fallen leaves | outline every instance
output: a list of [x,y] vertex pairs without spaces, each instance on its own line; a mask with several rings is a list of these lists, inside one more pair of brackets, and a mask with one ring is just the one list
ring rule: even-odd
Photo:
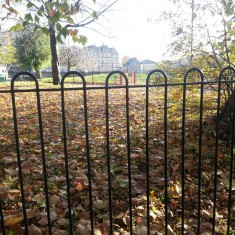
[[4,222],[4,225],[7,227],[14,225],[22,221],[23,219],[23,217],[19,217],[12,216],[8,217]]
[[43,234],[41,230],[39,229],[41,228],[39,228],[33,224],[31,224],[28,226],[28,230],[29,234],[36,235],[42,235]]
[[[88,105],[89,153],[90,159],[88,159],[86,136],[84,125],[84,108],[82,91],[66,91],[65,97],[66,131],[67,153],[64,152],[64,140],[59,92],[41,93],[42,112],[44,141],[44,156],[42,156],[40,136],[34,95],[23,93],[17,94],[17,99],[20,148],[21,157],[20,162],[22,169],[27,217],[29,221],[29,230],[31,234],[46,234],[48,222],[46,208],[44,179],[47,179],[49,196],[50,216],[53,234],[57,235],[68,234],[69,221],[68,212],[68,203],[70,203],[75,234],[90,234],[91,226],[90,222],[89,177],[91,177],[92,191],[92,205],[95,229],[94,234],[109,234],[109,189],[112,194],[112,204],[113,226],[115,234],[128,234],[130,230],[129,185],[131,184],[133,227],[135,234],[146,234],[147,228],[147,199],[146,195],[147,189],[146,181],[149,180],[150,188],[149,212],[151,234],[165,234],[165,202],[168,202],[168,221],[167,232],[172,235],[180,233],[182,203],[182,190],[185,194],[185,229],[188,234],[193,234],[197,232],[199,153],[198,142],[198,96],[192,94],[198,91],[190,91],[190,104],[187,108],[185,128],[185,141],[184,170],[182,166],[182,90],[177,88],[173,90],[169,89],[168,116],[167,159],[165,159],[164,121],[163,108],[164,100],[162,89],[151,89],[149,104],[149,179],[147,179],[146,146],[146,109],[145,90],[140,88],[130,91],[130,146],[131,182],[128,176],[129,172],[128,163],[125,92],[123,89],[110,91],[109,109],[110,144],[109,148],[111,189],[108,184],[107,145],[105,111],[105,94],[103,90],[95,90],[87,91]],[[24,220],[22,216],[22,205],[18,174],[19,170],[17,166],[16,147],[14,143],[12,120],[9,116],[11,112],[11,100],[9,94],[3,94],[4,102],[0,101],[4,111],[0,113],[1,122],[0,143],[0,168],[5,170],[0,172],[0,180],[1,197],[4,201],[3,208],[5,227],[23,233]],[[214,180],[214,152],[215,138],[213,128],[215,124],[210,118],[215,112],[210,101],[214,96],[210,93],[205,97],[207,104],[204,108],[204,118],[207,122],[202,134],[203,145],[201,151],[202,156],[201,215],[201,234],[211,233],[212,229],[211,224],[212,217]],[[227,218],[227,206],[229,183],[229,157],[225,158],[229,148],[220,143],[218,154],[219,163],[218,168],[217,203],[216,220],[221,221],[216,230],[222,233],[224,226],[223,220]],[[167,160],[167,199],[165,193],[165,160]],[[185,170],[185,188],[182,189],[182,171]],[[232,200],[234,204],[234,182],[232,183]],[[69,182],[70,202],[68,202],[68,193],[67,182]],[[232,205],[232,221],[234,221],[234,206]],[[43,158],[46,162],[46,170],[42,166]],[[68,164],[68,172],[65,171]]]

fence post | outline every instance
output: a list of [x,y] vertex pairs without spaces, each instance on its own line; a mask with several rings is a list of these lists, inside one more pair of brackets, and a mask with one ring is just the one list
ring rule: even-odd
[[120,85],[123,85],[123,77],[121,73],[120,76]]
[[132,73],[133,81],[134,86],[136,83],[136,71],[133,71]]

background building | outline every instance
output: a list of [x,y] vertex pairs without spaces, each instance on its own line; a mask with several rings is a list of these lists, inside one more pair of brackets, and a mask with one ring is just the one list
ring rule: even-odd
[[98,47],[94,45],[92,45],[87,47],[87,49],[91,51],[91,60],[93,61],[94,67],[94,71],[101,72],[109,72],[120,68],[119,57],[119,55],[115,48],[109,48],[108,46],[104,45]]
[[125,72],[130,73],[136,71],[134,72],[141,73],[147,73],[156,68],[156,62],[152,61],[147,59],[141,62],[140,63],[136,57],[134,57],[129,59],[128,59],[123,66],[122,70]]
[[147,73],[154,69],[156,69],[156,62],[146,59],[147,60],[142,61],[140,64],[141,73]]

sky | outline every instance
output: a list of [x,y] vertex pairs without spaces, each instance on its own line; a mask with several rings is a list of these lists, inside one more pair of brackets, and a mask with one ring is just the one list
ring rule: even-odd
[[[167,49],[167,42],[169,42],[170,29],[166,22],[156,23],[155,20],[161,13],[164,9],[169,8],[168,1],[164,0],[118,0],[118,2],[112,7],[110,11],[105,14],[104,17],[99,18],[99,23],[102,27],[96,25],[92,25],[99,33],[89,29],[81,28],[79,30],[82,35],[87,36],[88,40],[86,46],[93,45],[99,46],[104,45],[115,48],[119,54],[120,61],[125,56],[136,57],[140,61],[147,59],[157,62],[165,58],[164,55]],[[106,2],[109,0],[96,0],[95,4],[90,0],[83,0],[89,4],[94,4],[90,7],[98,7],[100,2]]]
[[147,0],[143,1],[137,0],[120,0],[113,7],[111,11],[106,14],[104,18],[103,17],[100,24],[104,27],[99,31],[106,36],[103,36],[91,30],[82,29],[81,32],[88,37],[87,45],[97,45],[95,46],[105,45],[113,47],[118,51],[120,59],[125,56],[136,57],[140,60],[150,59],[156,62],[164,58],[164,54],[167,49],[167,43],[169,39],[170,30],[167,24],[163,22],[157,23],[154,21],[167,6],[167,0]]

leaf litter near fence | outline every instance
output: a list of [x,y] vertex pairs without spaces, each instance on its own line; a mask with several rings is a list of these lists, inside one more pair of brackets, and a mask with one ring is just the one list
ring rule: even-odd
[[[143,87],[130,90],[129,98],[130,110],[129,114],[130,126],[130,143],[133,228],[134,234],[146,234],[147,229],[146,214],[146,200],[147,180],[150,184],[150,224],[151,234],[164,234],[165,223],[164,172],[164,88],[150,88],[149,109],[149,179],[146,178],[146,91]],[[199,145],[198,147],[199,125],[199,103],[200,95],[198,88],[190,88],[187,92],[185,132],[185,156],[184,160],[185,182],[185,189],[182,188],[182,87],[170,87],[168,93],[167,141],[168,204],[168,234],[181,234],[182,189],[185,195],[185,231],[189,234],[197,234],[197,220]],[[16,93],[18,127],[22,169],[29,230],[32,234],[47,234],[48,230],[47,225],[43,172],[38,124],[38,112],[36,108],[36,98],[34,93]],[[61,112],[61,97],[58,91],[41,92],[41,98],[44,141],[49,192],[51,221],[53,234],[68,234],[68,209],[64,154],[64,148]],[[73,226],[75,234],[90,234],[90,220],[88,191],[89,187],[85,128],[84,123],[83,91],[65,91],[65,108],[67,135],[67,144]],[[128,159],[126,117],[125,88],[109,90],[109,124],[110,146],[110,165],[112,185],[112,207],[114,231],[118,234],[128,234],[130,227],[128,190]],[[91,170],[93,205],[95,234],[109,234],[109,208],[107,154],[105,107],[105,90],[88,90],[87,95],[89,142],[91,161]],[[0,117],[1,123],[0,143],[1,147],[0,158],[0,187],[5,226],[8,233],[17,234],[24,234],[24,228],[15,144],[11,102],[10,94],[2,93],[0,97],[1,109]],[[201,234],[211,233],[213,220],[213,204],[215,149],[215,138],[216,92],[204,92],[202,143],[202,177],[201,200]],[[218,155],[218,173],[216,221],[216,234],[222,234],[226,231],[230,166],[230,149],[229,144],[220,140]],[[231,229],[235,230],[234,186],[232,192],[231,219]]]

